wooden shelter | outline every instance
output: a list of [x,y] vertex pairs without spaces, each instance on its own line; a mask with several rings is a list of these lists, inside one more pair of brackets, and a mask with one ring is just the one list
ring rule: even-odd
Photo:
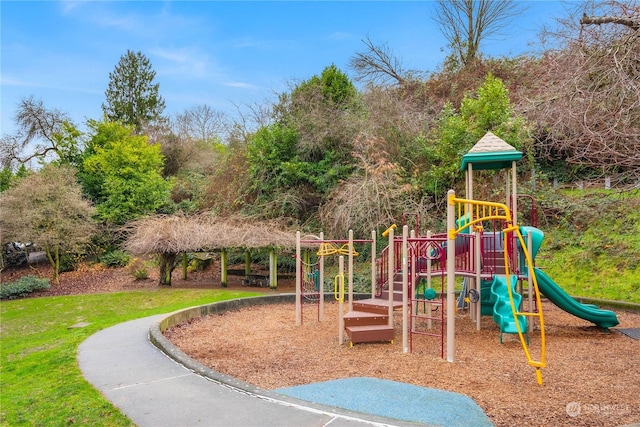
[[127,250],[135,254],[159,254],[161,258],[161,274],[166,275],[160,279],[161,284],[170,284],[170,276],[179,254],[198,252],[221,252],[221,284],[226,287],[227,273],[227,250],[232,249],[240,249],[247,252],[253,249],[268,249],[270,253],[270,263],[269,286],[277,287],[277,250],[283,248],[295,249],[296,245],[295,233],[286,231],[286,226],[276,221],[262,221],[251,218],[237,216],[224,218],[207,214],[191,215],[162,215],[143,218],[130,225],[130,233],[125,245]]

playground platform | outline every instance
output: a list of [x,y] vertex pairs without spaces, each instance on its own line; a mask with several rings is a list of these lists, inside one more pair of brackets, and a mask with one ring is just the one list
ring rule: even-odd
[[157,315],[116,325],[94,334],[81,344],[78,351],[78,364],[85,378],[138,426],[168,427],[173,426],[242,426],[328,426],[334,427],[443,425],[450,426],[487,426],[492,424],[482,410],[470,399],[463,395],[373,378],[350,378],[271,391],[263,390],[203,367],[189,369],[177,361],[182,357],[189,359],[187,365],[192,366],[193,360],[175,349],[165,348],[165,352],[174,352],[170,358],[151,343],[149,338],[150,328],[166,315]]

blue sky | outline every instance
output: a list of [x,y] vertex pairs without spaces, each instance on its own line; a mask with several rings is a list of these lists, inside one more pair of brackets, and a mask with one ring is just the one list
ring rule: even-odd
[[[174,114],[196,105],[205,104],[234,116],[238,106],[275,100],[275,93],[287,90],[287,83],[306,80],[333,63],[349,75],[348,61],[356,52],[365,50],[362,41],[368,35],[374,42],[387,44],[407,69],[433,71],[446,56],[446,44],[432,18],[435,3],[428,1],[339,1],[259,1],[136,1],[1,1],[0,6],[0,95],[1,135],[14,132],[13,116],[19,99],[33,95],[48,107],[64,111],[82,128],[87,118],[100,119],[110,73],[126,50],[140,51],[150,59],[167,106],[165,113]],[[539,27],[561,14],[564,6],[558,1],[527,1],[528,11],[514,21],[507,35],[491,40],[481,48],[486,53],[494,55],[513,55],[532,50]]]

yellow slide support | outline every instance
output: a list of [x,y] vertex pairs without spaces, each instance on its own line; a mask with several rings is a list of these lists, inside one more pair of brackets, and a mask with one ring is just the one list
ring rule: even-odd
[[[518,226],[513,224],[511,213],[506,204],[473,200],[461,199],[450,196],[449,204],[457,206],[458,218],[467,217],[458,228],[448,230],[450,240],[454,239],[457,234],[468,227],[479,225],[484,221],[501,220],[505,222],[506,226],[503,230],[504,238],[504,248],[508,248],[508,233],[515,233],[519,241],[527,262],[528,271],[531,276],[534,288],[538,312],[521,312],[515,305],[511,286],[507,286],[514,319],[518,316],[524,316],[538,318],[541,338],[539,360],[534,360],[531,355],[527,341],[520,326],[520,322],[515,322],[520,341],[530,366],[534,367],[536,371],[536,377],[538,384],[542,385],[542,377],[541,368],[545,367],[546,346],[543,314],[537,280],[531,257],[527,249],[527,245],[523,238]],[[510,277],[508,251],[504,250],[505,273],[506,277]]]

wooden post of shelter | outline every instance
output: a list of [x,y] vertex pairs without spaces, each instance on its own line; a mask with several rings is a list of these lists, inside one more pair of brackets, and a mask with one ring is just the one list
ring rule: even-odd
[[221,286],[226,288],[228,284],[227,279],[227,273],[228,255],[228,251],[225,247],[221,251],[220,264],[221,262]]
[[272,290],[277,288],[277,254],[275,248],[271,248],[269,253],[270,257],[269,268],[269,286]]

